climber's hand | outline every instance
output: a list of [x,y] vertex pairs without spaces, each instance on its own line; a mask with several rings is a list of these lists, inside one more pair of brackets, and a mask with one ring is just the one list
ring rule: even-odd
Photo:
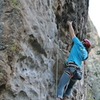
[[75,36],[75,33],[72,25],[72,21],[67,21],[67,23],[69,27],[69,32],[72,38],[76,37]]
[[72,21],[67,21],[67,23],[70,27],[72,25]]

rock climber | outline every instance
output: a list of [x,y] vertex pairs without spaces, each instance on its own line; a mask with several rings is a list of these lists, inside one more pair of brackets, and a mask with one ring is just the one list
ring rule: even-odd
[[84,41],[80,41],[76,36],[72,25],[72,21],[67,21],[67,25],[69,26],[69,32],[71,36],[73,43],[74,43],[72,47],[67,61],[66,62],[66,66],[67,66],[64,71],[60,79],[57,89],[57,96],[56,100],[66,100],[71,97],[70,96],[70,95],[73,89],[73,87],[77,80],[81,80],[82,76],[81,67],[83,66],[81,65],[82,61],[86,60],[88,57],[88,52],[89,54],[88,49],[90,48],[91,44],[89,40],[87,39],[82,40]]

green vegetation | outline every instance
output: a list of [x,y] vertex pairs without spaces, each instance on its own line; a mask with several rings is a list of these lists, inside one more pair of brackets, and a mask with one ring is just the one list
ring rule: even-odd
[[3,75],[2,71],[1,73],[0,71],[0,75]]
[[96,46],[100,47],[100,38],[98,36],[98,45]]
[[94,74],[97,78],[98,76],[98,72],[95,72]]
[[100,55],[100,50],[98,50],[97,53],[97,55]]
[[99,60],[94,60],[93,63],[95,67],[99,62],[97,61]]
[[11,0],[10,3],[10,5],[14,8],[19,8],[20,6],[17,0]]
[[11,50],[15,50],[16,49],[18,44],[16,43],[11,44],[13,45],[4,45]]
[[87,90],[87,100],[94,100],[93,97],[93,95],[91,91],[89,90]]

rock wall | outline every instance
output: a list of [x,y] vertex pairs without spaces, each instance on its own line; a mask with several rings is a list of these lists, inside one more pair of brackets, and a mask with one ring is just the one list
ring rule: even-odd
[[[0,0],[0,100],[55,100],[56,96],[56,89],[57,83],[64,69],[64,63],[65,59],[67,59],[71,46],[72,45],[70,36],[68,32],[68,26],[66,25],[66,21],[69,20],[73,21],[73,25],[76,34],[80,40],[87,37],[86,33],[87,26],[88,6],[89,0],[81,0],[83,1],[77,0]],[[71,96],[71,100],[85,100],[86,98],[86,86],[84,76],[81,81],[77,83],[73,92]],[[61,50],[65,48],[68,52],[67,54],[66,54]],[[84,67],[83,69],[83,73],[85,73]],[[58,66],[58,70],[57,69]],[[58,75],[57,74],[58,71]]]
[[99,43],[100,39],[98,35],[98,33],[90,18],[89,17],[88,21],[87,25],[88,23],[88,27],[87,31],[88,29],[88,34],[93,34],[91,35],[90,35],[90,39],[92,43],[92,47],[93,47],[89,55],[89,58],[86,62],[87,67],[86,65],[87,69],[87,96],[88,94],[87,99],[88,100],[100,100],[100,94],[99,96],[100,87],[99,82],[100,84],[100,77],[99,79],[100,75],[100,69],[99,71],[100,67],[100,63],[99,65],[100,61],[99,58],[100,60],[100,41]]

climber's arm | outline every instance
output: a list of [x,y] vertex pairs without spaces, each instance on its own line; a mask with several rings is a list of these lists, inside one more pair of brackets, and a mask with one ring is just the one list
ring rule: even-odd
[[72,38],[74,38],[76,36],[72,25],[72,21],[70,22],[71,21],[67,21],[67,23],[69,27],[69,32]]

